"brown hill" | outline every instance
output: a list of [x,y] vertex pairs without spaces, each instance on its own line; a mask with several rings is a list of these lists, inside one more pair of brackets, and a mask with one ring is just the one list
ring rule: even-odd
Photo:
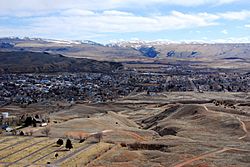
[[224,133],[234,134],[241,135],[242,131],[240,123],[236,118],[231,116],[227,114],[223,114],[211,111],[205,106],[201,105],[195,105],[178,105],[171,107],[160,113],[145,119],[142,122],[144,129],[151,129],[157,131],[160,136],[171,135],[175,135],[180,132],[189,131],[190,134],[193,131],[190,129],[198,128],[198,127],[207,131],[213,131],[217,130]]
[[122,67],[121,63],[107,62],[102,62],[94,60],[87,59],[81,58],[71,58],[67,57],[57,54],[52,54],[44,52],[30,52],[20,51],[18,52],[0,52],[0,72],[3,73],[42,73],[65,72],[100,72],[109,73]]

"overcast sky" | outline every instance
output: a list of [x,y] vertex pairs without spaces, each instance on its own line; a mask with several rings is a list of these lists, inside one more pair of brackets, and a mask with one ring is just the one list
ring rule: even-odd
[[0,0],[0,37],[14,36],[19,37],[36,37],[54,39],[83,40],[91,40],[99,42],[107,43],[114,40],[132,40],[136,39],[145,40],[193,41],[224,42],[250,42],[250,0],[88,0]]

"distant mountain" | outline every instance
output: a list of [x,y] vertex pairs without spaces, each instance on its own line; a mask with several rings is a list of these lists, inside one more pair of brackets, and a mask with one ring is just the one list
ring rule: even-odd
[[106,61],[114,61],[121,62],[138,61],[157,62],[166,60],[165,63],[170,59],[178,59],[189,61],[204,61],[211,62],[220,60],[233,62],[250,61],[250,44],[246,44],[242,43],[238,44],[221,44],[213,43],[215,44],[197,43],[175,43],[167,41],[141,41],[137,40],[133,41],[121,41],[115,42],[105,45],[91,41],[87,40],[81,41],[76,41],[56,40],[36,38],[17,38],[0,38],[0,51],[23,51],[42,52],[46,52],[56,54],[61,54],[68,57],[85,58]]
[[11,48],[1,47],[0,45],[0,51],[22,51],[43,52],[47,52],[57,54],[62,54],[69,57],[86,58],[98,60],[117,61],[122,61],[132,59],[141,59],[145,58],[143,54],[139,51],[133,48],[118,47],[116,46],[112,47],[103,45],[102,44],[87,40],[81,41],[76,41],[54,40],[48,39],[32,38],[0,38],[0,44],[3,43],[6,45],[8,44],[12,46]]
[[81,58],[71,58],[56,54],[52,54],[45,52],[36,52],[18,51],[16,52],[0,52],[0,73],[43,73],[66,72],[94,72],[109,73],[118,69],[122,69],[122,64],[113,62],[102,62],[94,60],[87,59]]
[[[166,41],[141,41],[138,40],[134,41],[125,41],[112,43],[111,46],[116,46],[128,48],[133,48],[137,50],[142,52],[144,56],[152,57],[156,58],[165,59],[174,58],[187,59],[191,58],[200,59],[209,59],[213,60],[222,59],[233,57],[235,57],[238,59],[248,59],[249,61],[250,55],[250,44],[248,43],[241,43],[237,44],[237,43],[233,44],[227,43],[215,43],[211,44],[207,43],[197,43],[199,42],[193,43],[195,42],[189,43],[173,43]],[[157,56],[150,56],[144,54],[144,51],[152,49],[152,47],[157,54]]]
[[66,44],[70,45],[71,44],[86,44],[99,45],[103,45],[101,44],[93,41],[87,40],[82,41],[78,40],[60,40],[50,39],[36,38],[32,38],[24,37],[26,38],[11,37],[8,37],[4,38],[0,38],[1,43],[2,42],[7,42],[5,43],[10,42],[15,43],[26,42],[43,43],[45,44],[48,43]]

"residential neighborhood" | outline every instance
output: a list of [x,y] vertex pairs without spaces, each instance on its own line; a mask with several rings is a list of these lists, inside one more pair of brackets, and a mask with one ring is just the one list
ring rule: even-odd
[[179,74],[153,73],[129,72],[109,74],[93,73],[67,74],[67,73],[59,75],[31,74],[24,74],[20,75],[18,74],[0,75],[0,105],[2,106],[13,103],[17,104],[28,105],[34,103],[39,103],[48,100],[48,99],[56,101],[64,100],[73,104],[75,101],[87,101],[91,103],[98,103],[112,101],[120,97],[127,96],[133,91],[140,92],[147,91],[151,92],[174,91],[209,91],[232,92],[245,92],[250,90],[250,73],[241,74],[233,72],[231,73],[225,73],[203,72],[194,70],[188,74]]

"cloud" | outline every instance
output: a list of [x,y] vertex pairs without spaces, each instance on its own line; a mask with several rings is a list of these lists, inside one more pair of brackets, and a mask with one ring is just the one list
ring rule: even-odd
[[[137,33],[143,33],[162,32],[170,30],[188,29],[192,29],[204,27],[208,27],[220,25],[225,20],[245,20],[250,18],[250,11],[246,10],[238,11],[230,11],[222,13],[194,12],[189,12],[171,11],[167,13],[161,10],[156,14],[148,13],[145,14],[146,9],[155,7],[157,10],[159,6],[170,5],[170,6],[175,5],[188,7],[192,7],[204,5],[220,5],[234,3],[241,0],[194,0],[190,1],[186,0],[145,0],[141,1],[135,0],[93,0],[89,1],[85,0],[28,0],[12,0],[4,1],[0,1],[0,36],[29,36],[52,37],[56,38],[61,37],[72,39],[81,39],[97,36],[104,36],[108,34]],[[227,34],[226,30],[221,33]],[[140,11],[144,9],[144,13]],[[5,21],[7,17],[9,21]]]
[[221,33],[226,34],[224,35],[228,34],[228,31],[227,30],[222,30]]
[[228,4],[240,1],[241,0],[145,0],[141,1],[135,0],[125,0],[127,1],[121,0],[114,0],[115,3],[125,6],[131,5],[144,6],[149,6],[153,4],[160,4],[171,5],[188,6],[194,6],[211,5],[219,5]]
[[231,12],[227,12],[218,14],[218,16],[219,16],[224,19],[231,20],[244,20],[250,17],[250,11],[248,10],[241,10],[243,11]]
[[69,9],[67,10],[65,10],[59,13],[62,15],[65,16],[91,16],[95,15],[95,12],[88,10],[74,9]]
[[248,25],[245,25],[246,28],[250,28],[250,24],[246,24]]
[[[127,33],[150,32],[158,32],[170,30],[187,29],[220,25],[221,19],[235,19],[231,17],[231,15],[242,16],[241,18],[249,18],[246,13],[250,13],[250,11],[234,11],[223,13],[186,13],[177,11],[173,11],[168,14],[162,15],[159,14],[155,15],[144,16],[132,13],[116,10],[93,11],[75,8],[57,11],[57,13],[45,15],[29,17],[24,17],[18,18],[19,25],[14,26],[6,24],[1,26],[0,36],[6,36],[6,34],[13,36],[35,36],[56,37],[75,38],[86,38],[90,36],[102,36],[111,33]],[[223,30],[222,33],[227,34],[227,30]],[[1,22],[1,16],[0,18],[0,24]]]
[[30,17],[19,19],[19,21],[25,23],[20,26],[13,28],[6,26],[2,27],[0,32],[0,36],[6,36],[6,34],[11,34],[11,36],[35,36],[32,34],[37,34],[37,36],[55,37],[64,35],[65,37],[72,38],[86,38],[85,35],[88,36],[96,34],[119,33],[126,33],[149,32],[157,32],[169,30],[183,29],[187,28],[204,27],[216,25],[219,24],[215,21],[217,17],[213,15],[205,13],[191,14],[173,11],[167,15],[143,16],[137,15],[130,13],[119,11],[111,10],[100,12],[96,12],[77,9],[78,10],[67,10],[60,12],[56,15],[43,16],[35,17]]
[[99,10],[113,9],[117,8],[119,4],[114,3],[113,0],[108,0],[104,1],[94,0],[88,1],[90,0],[6,0],[8,1],[2,0],[4,1],[0,1],[0,15],[3,16],[19,16],[23,13],[30,16],[34,15],[35,16],[40,13],[50,13],[59,12],[63,10],[72,9],[78,9],[86,11]]
[[105,11],[104,10],[103,15],[116,16],[134,16],[134,14],[132,13],[124,12],[115,10],[111,10],[109,11]]
[[[147,40],[142,40],[145,42],[149,44],[151,43],[155,43],[155,42],[164,44],[169,43],[212,43],[210,44],[215,43],[250,43],[250,36],[246,36],[248,37],[232,37],[220,39],[221,38],[216,39],[212,39],[212,40],[207,37],[203,37],[200,39],[193,40],[187,39],[173,40],[165,39]],[[116,43],[125,42],[128,40],[123,39],[117,39],[115,40],[110,40],[109,43]],[[136,43],[142,41],[141,39],[135,38],[136,39],[131,39],[129,40],[130,42],[134,42]]]
[[[83,31],[101,33],[118,33],[141,32],[155,32],[160,31],[182,29],[191,28],[212,26],[219,25],[221,19],[228,19],[230,20],[234,18],[229,17],[229,13],[235,16],[242,16],[242,12],[243,13],[250,13],[250,11],[246,11],[230,12],[213,14],[211,13],[185,13],[177,11],[173,11],[166,15],[157,15],[143,16],[132,13],[115,10],[109,10],[100,12],[96,12],[87,10],[75,9],[66,9],[68,10],[63,10],[56,15],[41,16],[35,17],[31,17],[20,19],[24,22],[31,28],[33,29],[37,27],[41,29],[48,29],[48,31],[52,31],[59,32],[55,29],[63,30],[67,33],[72,30],[77,31]],[[243,18],[248,18],[246,14],[245,14]],[[226,33],[225,29],[222,33]],[[240,19],[239,17],[236,18]]]
[[250,38],[249,36],[247,37],[232,37],[220,39],[210,40],[209,43],[250,43]]
[[143,7],[148,7],[150,8],[154,6],[165,5],[174,5],[192,7],[192,6],[211,5],[218,5],[229,4],[234,3],[238,1],[248,1],[244,0],[142,0],[102,0],[104,1],[96,0],[40,0],[0,0],[0,15],[5,16],[3,15],[14,16],[26,16],[35,15],[46,12],[48,13],[55,12],[62,10],[71,9],[75,9],[95,11],[108,10],[117,10],[125,8],[127,9],[130,8],[139,9]]
[[219,5],[224,4],[228,4],[240,1],[241,0],[218,0],[217,3]]

